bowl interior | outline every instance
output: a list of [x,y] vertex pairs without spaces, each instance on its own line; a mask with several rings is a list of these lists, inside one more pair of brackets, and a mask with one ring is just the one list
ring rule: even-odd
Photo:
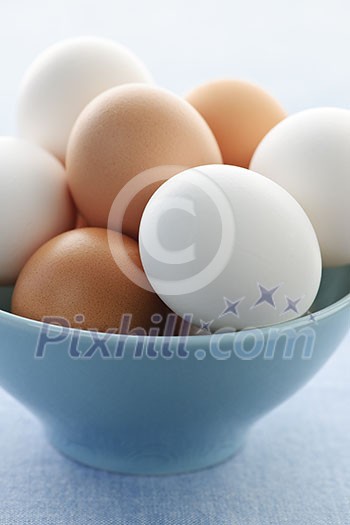
[[11,299],[12,295],[13,287],[0,287],[0,309],[5,311],[10,312],[11,308]]
[[[347,295],[350,294],[350,265],[336,268],[328,268],[324,269],[320,289],[310,311],[314,313],[324,309],[342,299]],[[8,286],[6,287],[0,287],[0,310],[10,312],[11,300],[13,289],[13,287]]]
[[350,265],[336,268],[329,268],[323,269],[323,272],[321,284],[318,294],[310,310],[313,313],[320,311],[332,305],[346,296],[350,294]]

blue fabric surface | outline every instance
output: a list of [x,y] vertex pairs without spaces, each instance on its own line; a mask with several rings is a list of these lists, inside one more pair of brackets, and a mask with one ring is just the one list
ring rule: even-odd
[[148,525],[219,525],[283,525],[345,525],[350,523],[350,384],[349,380],[350,358],[350,336],[337,353],[309,385],[255,426],[245,447],[236,457],[224,464],[195,474],[166,477],[139,477],[116,475],[93,470],[74,463],[58,454],[46,441],[37,421],[4,392],[0,391],[0,525],[26,524],[79,525],[87,524]]

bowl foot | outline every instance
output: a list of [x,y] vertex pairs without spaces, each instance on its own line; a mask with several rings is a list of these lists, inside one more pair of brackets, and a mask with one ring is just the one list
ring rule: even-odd
[[84,445],[75,441],[60,433],[47,430],[46,433],[49,441],[54,448],[63,455],[68,458],[89,467],[121,474],[142,475],[169,475],[193,472],[207,468],[226,461],[236,454],[243,447],[247,432],[240,432],[224,443],[216,443],[209,450],[201,443],[194,448],[177,450],[177,454],[170,454],[160,445],[155,444],[146,446],[141,450],[135,450],[124,455],[125,450],[118,448],[112,451],[108,448],[104,449],[95,447],[90,444]]

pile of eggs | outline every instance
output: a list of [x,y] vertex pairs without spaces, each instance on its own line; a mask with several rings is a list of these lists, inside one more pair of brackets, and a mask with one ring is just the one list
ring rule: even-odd
[[45,51],[30,67],[23,80],[18,103],[18,123],[20,138],[0,137],[0,285],[14,285],[12,313],[45,322],[64,318],[69,327],[124,333],[177,333],[185,320],[194,334],[268,326],[300,317],[310,309],[320,286],[322,267],[350,264],[350,245],[347,227],[350,223],[350,110],[334,108],[316,108],[289,116],[274,98],[257,86],[238,80],[219,80],[200,85],[183,98],[154,85],[150,74],[141,62],[125,48],[107,39],[81,38],[61,42]]

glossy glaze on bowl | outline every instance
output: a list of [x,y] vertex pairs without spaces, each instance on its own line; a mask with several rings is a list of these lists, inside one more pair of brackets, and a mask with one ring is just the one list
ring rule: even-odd
[[[242,444],[248,430],[255,421],[294,393],[316,373],[336,349],[350,326],[350,267],[325,271],[322,286],[313,311],[321,311],[298,320],[262,330],[209,336],[191,336],[185,341],[180,338],[157,338],[111,335],[98,335],[106,344],[103,350],[91,351],[93,336],[88,332],[66,330],[53,326],[49,328],[49,337],[62,335],[65,339],[48,346],[37,356],[38,341],[48,326],[0,311],[0,385],[32,411],[41,421],[51,442],[64,454],[90,466],[120,472],[139,474],[164,474],[191,471],[215,464],[231,456]],[[8,308],[11,290],[2,288],[0,292],[2,308]]]

